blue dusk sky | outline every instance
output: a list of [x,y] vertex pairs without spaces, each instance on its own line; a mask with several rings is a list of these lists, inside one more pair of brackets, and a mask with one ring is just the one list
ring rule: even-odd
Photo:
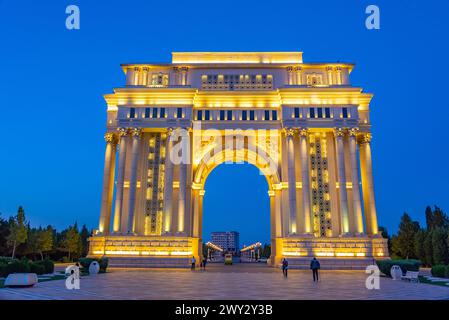
[[[291,1],[158,1],[138,0],[116,1],[32,1],[0,0],[0,60],[2,64],[0,82],[0,125],[2,137],[0,152],[0,211],[4,217],[14,214],[19,204],[23,206],[32,225],[53,225],[60,229],[76,222],[96,229],[99,216],[103,166],[106,105],[102,95],[124,84],[125,78],[119,64],[129,62],[169,62],[171,51],[304,51],[304,62],[329,61],[346,61],[356,63],[351,82],[375,95],[371,105],[373,129],[373,160],[379,224],[395,232],[402,212],[408,211],[414,219],[423,222],[425,206],[436,204],[449,212],[448,129],[449,103],[446,97],[449,76],[448,49],[449,1],[354,1],[295,0]],[[215,230],[240,230],[242,243],[269,240],[269,215],[266,179],[251,165],[221,165],[208,177],[204,207],[204,236]],[[79,5],[81,13],[81,29],[69,31],[65,27],[65,8],[71,4]],[[381,30],[365,29],[365,8],[372,3],[378,5],[381,12]]]

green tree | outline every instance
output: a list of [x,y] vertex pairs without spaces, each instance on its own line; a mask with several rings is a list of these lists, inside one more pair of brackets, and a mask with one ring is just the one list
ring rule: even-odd
[[433,243],[432,245],[433,232],[434,231],[430,230],[426,232],[425,240],[424,241],[424,247],[425,261],[427,265],[433,265]]
[[11,218],[9,224],[9,230],[10,232],[7,239],[10,247],[12,247],[12,258],[16,257],[15,256],[17,246],[27,241],[27,228],[25,218],[25,213],[23,207],[19,206],[18,212],[16,216]]
[[392,240],[386,228],[382,226],[379,226],[379,231],[384,239],[387,239],[387,244],[389,252],[391,252],[392,246]]
[[422,229],[421,229],[415,234],[414,239],[414,243],[415,257],[419,259],[421,261],[426,265],[430,265],[431,264],[426,261],[425,247],[424,245],[426,237],[426,231]]
[[70,226],[65,234],[64,240],[62,242],[62,246],[68,253],[68,258],[71,262],[73,256],[79,256],[81,253],[82,245],[81,241],[81,237],[78,231],[77,223],[76,223],[72,226]]
[[420,228],[418,222],[412,220],[408,214],[404,213],[401,218],[399,229],[397,236],[393,238],[392,243],[392,251],[400,257],[407,259],[415,257],[414,242],[415,233],[416,234]]
[[0,217],[0,256],[2,256],[7,255],[8,237],[9,233],[10,233],[9,229],[9,225],[8,221]]
[[433,260],[434,264],[447,264],[448,262],[448,247],[447,243],[448,233],[446,229],[442,227],[438,227],[433,230],[432,235]]
[[47,226],[47,228],[42,230],[40,233],[39,241],[39,245],[38,249],[41,256],[41,260],[43,260],[43,256],[45,252],[48,252],[52,250],[54,245],[53,230],[52,226]]
[[85,224],[82,227],[80,234],[82,246],[81,256],[86,256],[88,253],[89,246],[88,241],[89,236],[90,238],[91,233],[87,228]]
[[425,212],[427,228],[428,230],[432,230],[437,228],[441,228],[448,229],[449,227],[449,219],[447,215],[443,212],[443,210],[436,206],[434,206],[434,210],[432,210],[428,205]]

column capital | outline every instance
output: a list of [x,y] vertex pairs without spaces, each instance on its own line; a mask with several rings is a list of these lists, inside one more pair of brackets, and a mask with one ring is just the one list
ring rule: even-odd
[[292,72],[293,71],[293,67],[291,66],[287,66],[286,69],[287,72]]
[[288,128],[284,128],[284,131],[287,137],[293,137],[295,133],[297,130],[295,128],[289,127]]
[[104,135],[105,142],[106,141],[108,143],[115,143],[117,142],[116,135],[114,133],[110,132],[109,132]]
[[167,136],[169,137],[173,135],[174,133],[174,129],[172,127],[168,127],[170,128],[167,128]]
[[130,132],[134,139],[135,138],[140,138],[142,133],[142,129],[138,128],[132,128],[130,131]]
[[361,144],[370,143],[372,138],[372,137],[371,133],[363,133],[358,135],[359,139],[359,143]]
[[357,137],[359,130],[359,129],[360,128],[357,127],[349,129],[349,135],[352,137]]
[[189,68],[185,66],[181,67],[179,67],[179,70],[182,72],[187,72]]
[[308,133],[308,129],[306,128],[299,128],[299,130],[300,136],[305,137],[307,137]]
[[335,133],[335,136],[338,137],[344,137],[345,133],[345,129],[343,128],[336,128],[334,129]]
[[295,66],[294,69],[294,71],[302,71],[302,67],[300,66]]
[[326,66],[326,71],[333,71],[334,70],[333,66]]
[[118,133],[119,137],[123,137],[127,135],[128,134],[128,130],[125,128],[117,128]]

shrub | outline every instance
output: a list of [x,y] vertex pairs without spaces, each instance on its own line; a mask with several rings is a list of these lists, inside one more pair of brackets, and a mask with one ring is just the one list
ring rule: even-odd
[[103,257],[99,259],[89,258],[80,258],[78,261],[80,264],[82,268],[82,271],[88,272],[89,267],[90,265],[93,261],[97,261],[99,263],[100,271],[98,272],[103,273],[105,273],[108,266],[108,258],[104,257]]
[[80,258],[78,261],[82,268],[86,270],[87,271],[90,265],[95,259],[91,258]]
[[105,273],[107,269],[108,265],[108,258],[104,257],[99,259],[98,260],[100,269],[100,273]]
[[35,263],[43,266],[45,270],[45,274],[50,274],[54,272],[54,265],[53,261],[49,260],[50,259],[46,259],[41,261],[36,261]]
[[30,267],[30,272],[32,273],[36,273],[37,275],[41,275],[46,273],[45,270],[46,272],[45,266],[41,264],[33,262],[31,262],[29,263]]
[[391,277],[391,273],[390,273],[392,265],[398,265],[401,269],[403,274],[404,274],[408,271],[419,271],[419,267],[421,266],[421,261],[412,259],[406,260],[401,260],[397,259],[399,260],[377,260],[376,263],[379,268],[380,271],[386,275],[386,276]]
[[13,259],[10,257],[5,257],[1,256],[0,259],[0,264],[6,264],[12,261]]
[[0,262],[0,277],[5,277],[7,276],[6,272],[7,264],[5,263]]
[[431,272],[432,276],[437,277],[445,277],[445,271],[446,267],[447,266],[439,264],[441,265],[435,265],[431,268]]
[[29,273],[30,271],[30,264],[28,260],[14,260],[12,261],[6,265],[5,272],[5,277],[10,274],[15,273]]

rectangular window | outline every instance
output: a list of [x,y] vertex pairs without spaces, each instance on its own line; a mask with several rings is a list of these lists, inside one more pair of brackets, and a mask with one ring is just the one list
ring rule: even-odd
[[149,118],[150,116],[150,108],[145,108],[145,118]]
[[182,118],[182,108],[177,108],[177,118]]
[[277,121],[277,111],[273,110],[272,113],[272,120]]
[[210,120],[210,110],[205,110],[205,120]]
[[248,111],[244,110],[242,112],[242,120],[247,120],[247,112]]
[[219,120],[225,120],[225,111],[224,110],[220,110],[219,116]]
[[299,118],[300,116],[299,117],[300,112],[300,109],[299,108],[295,108],[294,111],[294,116],[295,118]]
[[160,118],[165,118],[165,108],[160,108]]
[[202,110],[198,110],[197,113],[197,120],[198,120],[202,121],[203,119],[203,115]]
[[135,108],[130,108],[130,117],[131,119],[135,118],[135,110],[136,112]]
[[323,109],[321,108],[317,108],[318,118],[323,118]]
[[342,112],[343,118],[348,118],[348,109],[346,108],[342,108]]
[[265,115],[264,116],[265,120],[269,121],[270,119],[270,115],[269,110],[265,110]]
[[153,108],[152,113],[152,118],[157,118],[157,113],[158,109],[157,111],[158,108]]
[[254,110],[251,110],[250,113],[250,120],[253,121],[255,120],[255,114]]
[[315,109],[313,108],[309,108],[310,118],[315,118]]
[[232,110],[228,110],[227,113],[227,120],[232,120]]
[[330,108],[325,108],[325,117],[327,118],[331,118],[330,112]]

